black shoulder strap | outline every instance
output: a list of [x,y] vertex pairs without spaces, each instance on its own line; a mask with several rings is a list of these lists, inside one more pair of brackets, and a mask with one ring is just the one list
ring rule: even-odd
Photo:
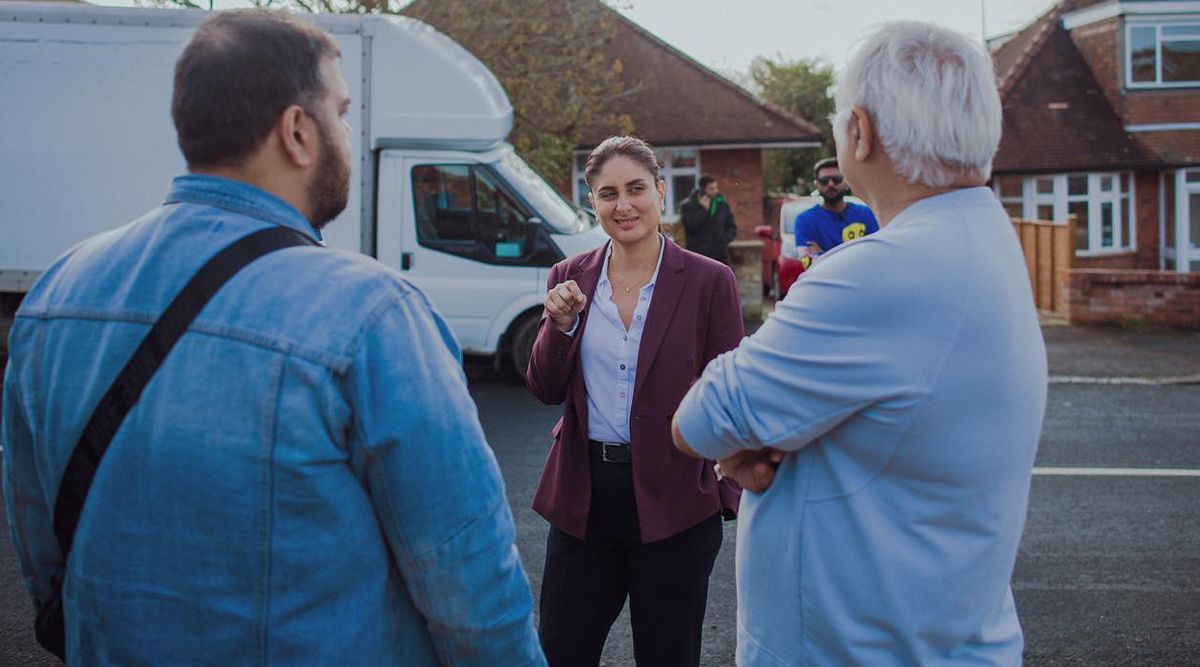
[[258,258],[277,250],[298,245],[318,245],[315,241],[300,232],[281,226],[273,226],[241,238],[222,250],[204,265],[173,300],[142,341],[93,412],[70,458],[56,496],[53,524],[65,561],[89,490],[100,461],[125,417],[138,400],[142,392],[163,361],[213,295],[237,272]]

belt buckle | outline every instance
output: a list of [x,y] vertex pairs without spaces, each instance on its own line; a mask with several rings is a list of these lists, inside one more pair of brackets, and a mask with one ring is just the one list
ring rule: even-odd
[[625,449],[629,446],[616,443],[609,443],[605,442],[601,444],[602,461],[610,463],[629,463],[629,452]]

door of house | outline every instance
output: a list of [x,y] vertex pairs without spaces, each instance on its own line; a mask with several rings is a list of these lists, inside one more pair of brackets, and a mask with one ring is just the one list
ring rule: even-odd
[[1168,267],[1180,273],[1200,272],[1200,169],[1182,169],[1176,172],[1176,186],[1177,200],[1175,220],[1174,247],[1167,247]]

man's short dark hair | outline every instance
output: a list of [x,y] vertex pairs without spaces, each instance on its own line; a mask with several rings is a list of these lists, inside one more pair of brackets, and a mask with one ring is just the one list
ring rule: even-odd
[[708,184],[716,180],[715,178],[710,175],[702,175],[698,181],[698,185],[700,189],[706,188]]
[[827,157],[816,162],[813,168],[813,175],[815,179],[821,170],[827,168],[839,168],[837,157]]
[[282,11],[259,9],[221,11],[199,25],[176,64],[171,112],[177,132],[179,146],[190,167],[215,167],[242,164],[262,143],[286,107],[297,104],[313,115],[317,102],[325,92],[320,70],[324,57],[341,55],[336,45],[325,32]]

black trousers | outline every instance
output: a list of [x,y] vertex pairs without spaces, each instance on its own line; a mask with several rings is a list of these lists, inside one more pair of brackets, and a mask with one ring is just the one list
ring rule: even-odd
[[694,667],[698,665],[709,578],[722,540],[721,518],[717,514],[674,536],[649,544],[641,544],[629,465],[602,462],[594,451],[591,459],[593,493],[586,540],[579,540],[552,526],[548,536],[540,603],[539,636],[551,667],[597,667],[608,632],[629,598],[635,660],[640,667]]

